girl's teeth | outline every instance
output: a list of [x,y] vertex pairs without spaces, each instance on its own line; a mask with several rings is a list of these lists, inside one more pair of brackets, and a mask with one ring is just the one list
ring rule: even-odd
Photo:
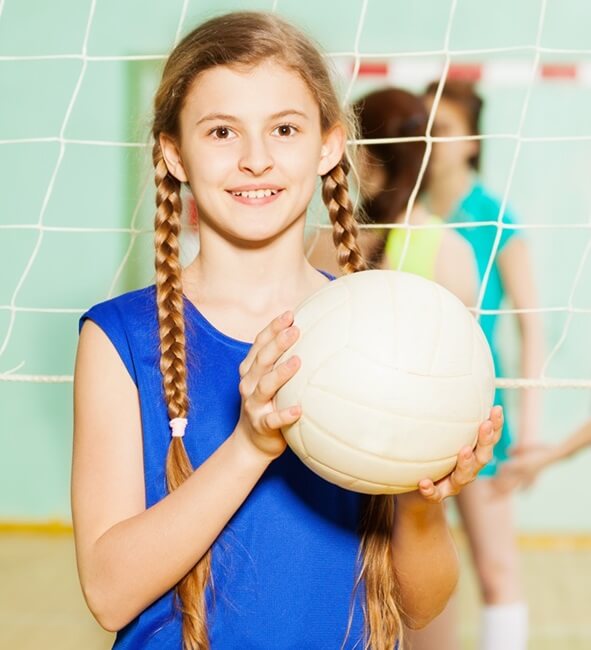
[[274,195],[277,192],[269,189],[262,189],[258,190],[247,191],[237,192],[233,193],[238,196],[242,196],[242,197],[251,199],[264,198]]

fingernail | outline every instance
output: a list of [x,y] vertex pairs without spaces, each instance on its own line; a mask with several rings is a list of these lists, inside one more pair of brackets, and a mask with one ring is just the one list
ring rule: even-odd
[[298,365],[298,358],[294,356],[289,359],[287,363],[288,367],[289,367],[292,369],[296,368]]

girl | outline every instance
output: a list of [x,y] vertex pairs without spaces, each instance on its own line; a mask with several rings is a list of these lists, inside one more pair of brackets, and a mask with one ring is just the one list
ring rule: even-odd
[[[429,116],[420,97],[400,88],[388,87],[371,92],[354,103],[353,110],[358,117],[360,136],[363,140],[380,139],[394,139],[398,141],[363,145],[358,150],[356,170],[363,200],[362,207],[367,222],[374,225],[401,224],[405,221],[407,207],[418,180],[425,153],[425,142],[410,139],[424,137]],[[473,253],[469,244],[453,230],[440,228],[443,223],[440,218],[429,213],[423,205],[420,195],[414,200],[408,219],[410,226],[428,226],[427,228],[410,230],[408,245],[405,252],[407,228],[368,228],[361,231],[357,239],[366,259],[373,266],[412,272],[437,282],[457,295],[469,307],[476,305],[477,294],[476,267]],[[312,265],[340,274],[330,234],[327,230],[319,230],[316,235],[309,258]]]
[[[497,481],[480,479],[458,496],[457,502],[468,538],[485,605],[482,617],[481,650],[525,650],[527,643],[527,614],[518,574],[518,556],[510,493],[502,494]],[[482,186],[476,175],[479,168],[480,150],[478,140],[458,140],[434,145],[429,167],[429,177],[425,200],[430,209],[451,222],[497,221],[501,203]],[[526,241],[513,230],[503,229],[482,305],[482,309],[497,310],[506,296],[514,308],[533,308],[537,302],[532,266]],[[436,112],[434,135],[445,137],[458,137],[478,134],[482,101],[469,83],[447,80]],[[533,390],[522,390],[517,443],[509,453],[511,438],[506,426],[491,463],[483,470],[482,475],[490,478],[496,474],[499,465],[514,453],[518,453],[535,444],[539,418],[538,394]],[[536,313],[520,313],[518,317],[521,340],[521,377],[538,377],[541,370],[543,339],[540,319]],[[484,278],[497,232],[496,227],[478,226],[458,229],[474,249],[480,278]],[[413,645],[418,650],[455,650],[456,642],[450,617],[444,615],[429,629],[418,633],[423,642]],[[493,352],[497,374],[502,375],[495,339],[497,315],[482,315],[480,322]],[[438,83],[428,85],[425,97],[427,107],[431,110]],[[505,211],[502,223],[514,223],[513,217]]]
[[[410,230],[408,246],[405,252],[407,230],[403,228],[386,229],[380,233],[374,229],[368,231],[368,235],[377,241],[370,248],[369,258],[379,259],[379,266],[412,272],[437,282],[456,294],[468,307],[476,303],[476,266],[471,248],[463,238],[452,230],[436,227],[443,224],[440,218],[429,213],[418,196],[408,216],[408,223],[413,226],[429,226],[429,228]],[[369,222],[375,224],[404,223],[407,209],[418,180],[425,152],[424,141],[405,141],[365,145],[361,152],[360,176],[365,200],[363,206]],[[402,89],[391,87],[372,92],[356,102],[354,109],[359,118],[361,138],[366,139],[393,139],[423,137],[426,131],[428,115],[420,98]]]
[[[153,158],[156,182],[156,284],[101,303],[83,314],[75,374],[75,433],[73,467],[73,512],[79,574],[88,605],[103,627],[117,632],[116,648],[257,649],[394,648],[402,624],[423,625],[442,609],[457,580],[457,560],[440,501],[469,483],[490,457],[503,423],[500,408],[480,427],[476,449],[462,449],[454,472],[440,482],[421,481],[417,493],[367,499],[317,478],[288,451],[280,430],[300,418],[299,405],[277,412],[272,404],[275,393],[300,367],[296,356],[275,367],[276,360],[298,337],[291,309],[330,280],[307,263],[303,252],[306,210],[320,175],[341,264],[347,273],[364,268],[347,190],[346,123],[321,55],[301,33],[271,14],[234,13],[208,21],[186,37],[169,56],[155,101]],[[199,213],[200,253],[186,269],[178,263],[181,184],[189,186]]]

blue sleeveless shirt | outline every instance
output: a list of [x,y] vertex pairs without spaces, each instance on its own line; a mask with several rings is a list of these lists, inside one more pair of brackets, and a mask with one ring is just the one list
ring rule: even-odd
[[[216,593],[208,593],[208,628],[212,650],[339,650],[345,637],[352,606],[352,626],[344,649],[363,648],[363,589],[352,592],[358,568],[360,495],[332,485],[308,470],[288,448],[267,470],[212,546],[212,570]],[[147,509],[166,496],[165,459],[171,437],[159,366],[159,344],[155,289],[153,285],[97,304],[81,316],[79,328],[87,318],[96,323],[111,340],[135,384],[139,395],[143,436],[143,455]],[[185,311],[189,406],[185,445],[193,466],[198,467],[228,438],[238,421],[240,406],[238,367],[251,345],[231,338],[214,328],[186,297]],[[114,647],[123,650],[182,650],[181,616],[174,603],[173,591],[168,591],[118,633]]]

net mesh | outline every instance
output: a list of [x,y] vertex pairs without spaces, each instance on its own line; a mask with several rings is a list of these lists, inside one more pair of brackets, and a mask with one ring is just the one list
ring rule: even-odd
[[[154,52],[128,54],[121,45],[106,53],[92,46],[94,30],[104,23],[104,11],[116,13],[115,4],[90,1],[80,25],[83,36],[77,52],[0,53],[0,67],[9,80],[26,70],[23,81],[68,69],[70,84],[55,90],[62,94],[63,112],[48,134],[31,118],[28,130],[3,128],[0,134],[0,151],[6,161],[17,155],[29,162],[33,151],[51,151],[52,162],[34,178],[34,193],[40,194],[37,209],[24,207],[13,220],[14,211],[4,213],[0,227],[7,257],[0,308],[0,382],[69,382],[77,332],[71,325],[89,304],[150,281],[151,261],[152,175],[146,162],[149,144],[145,135],[146,106],[166,52],[200,17],[194,3],[184,0],[176,4],[177,17],[166,26],[166,46]],[[556,268],[569,267],[546,292],[554,303],[519,309],[504,304],[497,314],[514,318],[518,313],[542,312],[552,333],[540,377],[507,376],[497,379],[500,387],[591,388],[591,373],[588,355],[575,353],[583,344],[581,319],[589,319],[591,304],[583,298],[589,286],[589,256],[591,249],[591,223],[588,191],[581,205],[587,213],[572,219],[562,210],[539,209],[517,224],[503,223],[503,216],[520,180],[524,147],[562,147],[573,152],[573,169],[580,165],[582,149],[591,138],[588,133],[532,133],[528,123],[540,86],[556,83],[552,74],[542,75],[542,70],[563,70],[562,86],[569,83],[581,93],[590,77],[586,59],[591,50],[544,46],[543,38],[547,21],[548,1],[542,0],[537,7],[532,42],[477,48],[454,48],[453,38],[460,2],[452,0],[438,18],[444,27],[441,47],[428,49],[381,49],[386,40],[376,35],[376,9],[384,11],[385,3],[363,0],[346,6],[354,16],[351,49],[329,49],[328,54],[343,77],[345,103],[368,86],[407,81],[417,86],[436,77],[439,81],[425,136],[426,148],[422,166],[403,221],[390,227],[407,229],[405,252],[411,229],[428,227],[408,223],[435,142],[455,140],[432,136],[433,121],[445,82],[460,62],[464,74],[480,76],[484,87],[511,85],[521,93],[514,130],[492,125],[490,131],[470,138],[482,141],[485,146],[512,145],[503,163],[503,183],[496,182],[502,202],[496,221],[481,222],[480,227],[496,226],[496,236],[474,310],[477,316],[492,312],[482,309],[482,302],[504,229],[512,229],[559,238],[571,233],[577,246],[566,245],[552,253]],[[145,128],[124,124],[118,130],[129,137],[117,139],[102,136],[109,130],[92,124],[98,114],[93,101],[128,114]],[[113,246],[108,263],[100,263],[85,295],[78,270],[95,246],[105,251],[108,242]],[[110,194],[115,217],[91,221],[80,207],[93,204],[95,194]],[[100,75],[113,66],[126,68],[118,88],[108,87],[104,93],[91,97],[101,86]],[[64,203],[64,194],[79,181],[81,165],[89,165],[89,178],[83,198]],[[99,170],[114,159],[127,176],[126,187],[117,181],[111,189]],[[49,339],[54,331],[66,355],[47,355],[43,346],[31,345],[31,336]],[[293,17],[294,2],[275,0],[265,8]],[[311,210],[309,228],[328,228],[320,210]],[[10,2],[0,2],[0,27],[9,20]],[[569,363],[561,363],[562,354],[570,345]],[[441,227],[455,228],[474,224],[453,223]],[[122,106],[122,85],[130,91]],[[575,68],[574,80],[564,61]],[[63,324],[67,322],[70,332],[64,337]]]

